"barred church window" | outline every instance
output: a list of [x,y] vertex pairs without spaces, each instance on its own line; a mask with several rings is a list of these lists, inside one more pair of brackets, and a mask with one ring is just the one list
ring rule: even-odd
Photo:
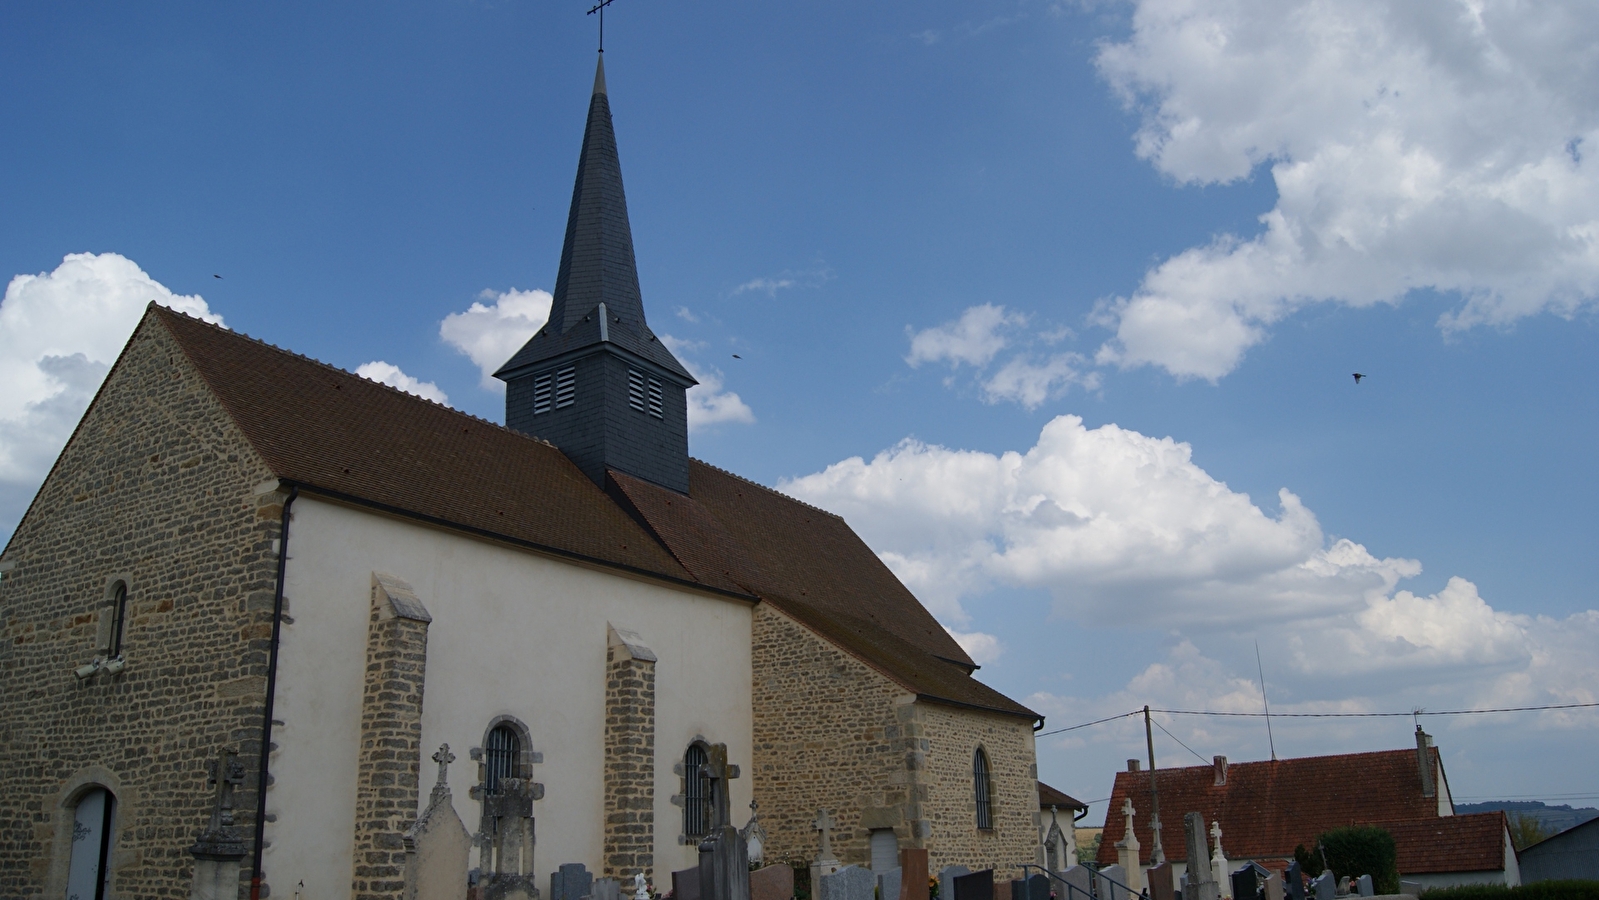
[[989,761],[983,748],[979,747],[975,752],[973,766],[974,790],[976,805],[976,824],[979,829],[988,830],[993,829],[992,808],[992,790]]
[[575,401],[575,367],[567,367],[556,371],[555,376],[554,405],[557,410],[573,405]]
[[658,419],[663,417],[663,399],[661,382],[651,377],[648,381],[648,402],[649,414]]
[[94,787],[80,797],[74,811],[66,897],[70,900],[104,900],[113,838],[114,797],[104,788]]
[[703,768],[708,761],[708,756],[704,745],[696,743],[690,746],[685,754],[683,768],[685,785],[684,800],[684,834],[689,837],[702,837],[710,833],[711,826],[712,789],[710,780],[703,775]]
[[506,723],[493,728],[489,734],[484,752],[485,791],[490,794],[498,793],[501,779],[527,777],[521,770],[521,740],[515,730]]
[[645,376],[637,370],[629,369],[628,373],[629,385],[629,404],[632,409],[641,413],[645,411]]
[[551,410],[553,393],[552,387],[553,381],[551,373],[544,373],[534,377],[533,400],[533,411],[535,415],[546,413]]

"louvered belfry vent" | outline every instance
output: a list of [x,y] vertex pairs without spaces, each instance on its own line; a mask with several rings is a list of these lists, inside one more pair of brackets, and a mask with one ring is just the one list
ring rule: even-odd
[[687,389],[697,382],[650,329],[645,318],[602,62],[597,70],[548,321],[495,375],[507,383],[506,425],[554,444],[600,487],[607,486],[607,470],[617,470],[679,492],[688,490]]

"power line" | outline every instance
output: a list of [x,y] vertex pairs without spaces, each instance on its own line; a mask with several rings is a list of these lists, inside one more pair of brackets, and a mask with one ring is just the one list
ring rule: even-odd
[[1038,733],[1035,737],[1040,737],[1063,733],[1137,715],[1142,715],[1144,710],[1140,709],[1126,713],[1112,716],[1093,721],[1055,730]]
[[1207,760],[1201,755],[1195,751],[1158,722],[1153,723],[1161,729],[1164,733],[1197,758],[1202,763],[1210,765],[1212,761]]
[[1163,714],[1229,717],[1234,717],[1317,718],[1409,717],[1414,716],[1446,716],[1588,708],[1599,707],[1599,702],[1517,707],[1433,711],[1419,710],[1400,712],[1339,712],[1317,713],[1268,713],[1162,709],[1150,709]]

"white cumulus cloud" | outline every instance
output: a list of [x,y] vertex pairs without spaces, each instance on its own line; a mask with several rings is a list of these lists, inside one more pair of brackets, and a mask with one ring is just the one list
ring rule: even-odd
[[1098,372],[1085,371],[1087,360],[1078,353],[1059,353],[1038,362],[1024,355],[1015,356],[981,382],[987,402],[1013,401],[1029,409],[1035,409],[1049,399],[1059,396],[1072,385],[1078,385],[1087,390],[1097,390],[1101,382]]
[[433,382],[422,381],[407,374],[395,365],[380,360],[365,363],[356,369],[356,374],[367,379],[391,386],[408,393],[445,405],[449,404],[447,395]]
[[1173,256],[1149,271],[1136,291],[1103,307],[1099,320],[1117,332],[1099,351],[1098,362],[1161,366],[1179,377],[1218,378],[1235,369],[1247,349],[1267,337],[1271,325],[1309,303],[1335,302],[1358,306],[1400,301],[1411,290],[1431,288],[1460,298],[1439,324],[1446,329],[1505,323],[1543,312],[1567,316],[1592,305],[1599,288],[1599,175],[1593,156],[1599,139],[1599,6],[1580,0],[1554,0],[1531,8],[1514,0],[1448,0],[1419,4],[1393,0],[1252,0],[1199,4],[1184,0],[1135,0],[1130,36],[1103,46],[1096,62],[1102,75],[1142,118],[1136,152],[1181,184],[1229,183],[1267,164],[1279,194],[1257,237],[1226,235]]
[[699,383],[687,390],[687,421],[691,433],[710,426],[727,423],[752,424],[755,420],[753,412],[737,393],[724,390],[723,373],[714,367],[697,364],[686,354],[704,348],[704,343],[674,338],[669,335],[660,335],[661,341],[679,360]]
[[472,360],[481,369],[480,385],[487,390],[504,391],[504,384],[492,376],[547,322],[553,295],[543,290],[522,291],[513,288],[500,294],[485,289],[466,311],[448,315],[440,322],[439,333],[445,342]]
[[1003,331],[1024,325],[1027,320],[1024,315],[1008,311],[1002,306],[986,303],[966,309],[959,319],[919,331],[906,327],[911,346],[905,361],[913,367],[929,362],[946,362],[955,367],[964,364],[979,368],[986,366],[1009,342]]

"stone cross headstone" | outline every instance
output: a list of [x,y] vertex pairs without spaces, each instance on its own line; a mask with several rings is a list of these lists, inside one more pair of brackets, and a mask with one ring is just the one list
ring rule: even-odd
[[1034,874],[1026,879],[1027,886],[1025,900],[1050,900],[1051,888],[1051,880],[1049,876],[1042,874]]
[[1357,879],[1356,886],[1359,896],[1364,897],[1370,897],[1374,895],[1373,878],[1368,874],[1363,874]]
[[1306,900],[1302,869],[1299,862],[1296,860],[1289,863],[1284,883],[1287,896],[1292,900]]
[[816,862],[820,864],[838,862],[830,844],[830,832],[836,825],[826,808],[818,810],[817,816],[813,823],[813,829],[820,833],[819,850]]
[[954,893],[951,900],[994,900],[993,869],[985,869],[958,876],[952,879]]
[[213,807],[208,824],[189,851],[196,861],[190,896],[196,900],[234,899],[238,894],[241,862],[247,851],[242,836],[234,826],[233,813],[233,796],[235,788],[242,784],[245,776],[245,767],[231,750],[224,748],[219,753],[218,758],[207,763],[208,785],[214,788]]
[[851,865],[840,868],[837,872],[822,877],[817,894],[816,900],[872,900],[876,884],[875,877],[871,871],[860,866]]
[[1203,817],[1199,812],[1188,812],[1184,818],[1184,823],[1188,882],[1183,893],[1183,900],[1220,900],[1219,884],[1214,881],[1208,864],[1210,856]]
[[1122,886],[1127,884],[1127,872],[1121,865],[1112,865],[1101,868],[1098,874],[1097,895],[1098,900],[1130,900],[1127,890]]
[[1145,874],[1150,900],[1175,900],[1176,889],[1174,881],[1172,867],[1170,862],[1165,862],[1158,865],[1150,867]]
[[726,744],[718,743],[708,748],[708,761],[701,766],[700,775],[711,784],[713,822],[711,832],[699,845],[699,884],[701,900],[750,900],[748,847],[738,830],[730,823],[729,802],[729,781],[740,776],[739,767],[728,763]]
[[1335,900],[1337,894],[1335,878],[1331,870],[1326,870],[1319,876],[1313,880],[1312,884],[1314,900]]
[[951,865],[941,869],[938,876],[939,890],[939,900],[951,900],[954,896],[954,886],[953,882],[956,877],[967,875],[972,871],[967,867],[960,865]]
[[672,889],[674,900],[700,900],[699,880],[699,870],[697,866],[689,869],[672,872]]
[[469,863],[472,839],[454,807],[448,778],[448,765],[456,759],[445,743],[432,757],[439,766],[438,776],[430,794],[428,806],[403,837],[406,854],[403,900],[458,900],[462,895],[464,884],[463,873]]
[[1213,820],[1210,831],[1213,847],[1210,863],[1212,872],[1212,878],[1222,889],[1223,896],[1227,896],[1230,892],[1225,889],[1229,887],[1227,882],[1229,869],[1227,860],[1221,845],[1222,830],[1219,821]]
[[1136,836],[1134,825],[1135,810],[1130,797],[1124,799],[1122,811],[1125,820],[1123,838],[1115,843],[1118,860],[1117,864],[1128,877],[1120,879],[1131,892],[1138,893],[1142,891],[1140,862],[1141,858],[1140,852],[1141,846]]
[[1063,871],[1057,884],[1058,900],[1092,900],[1092,872],[1084,865],[1074,865]]
[[751,900],[794,900],[794,870],[786,864],[777,864],[761,868],[750,874]]
[[[897,900],[929,900],[929,886],[928,851],[924,848],[902,848],[899,853],[900,870],[902,874],[901,883],[901,891]],[[896,900],[896,898],[885,897],[881,900]]]

